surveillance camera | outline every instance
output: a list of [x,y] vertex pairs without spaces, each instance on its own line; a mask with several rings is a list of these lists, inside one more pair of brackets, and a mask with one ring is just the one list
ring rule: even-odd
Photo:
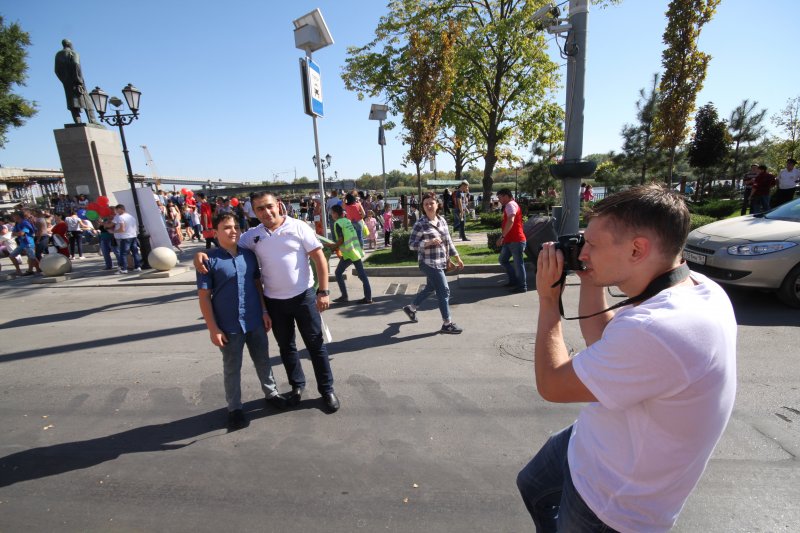
[[551,34],[558,34],[568,32],[573,26],[569,23],[563,23],[555,26],[551,26],[547,28],[547,32]]
[[548,3],[534,12],[531,19],[534,22],[541,20],[550,15],[551,10],[555,7],[552,3]]

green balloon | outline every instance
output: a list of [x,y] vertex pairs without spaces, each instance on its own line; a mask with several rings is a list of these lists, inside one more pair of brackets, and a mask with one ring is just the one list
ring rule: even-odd
[[86,218],[87,218],[92,221],[99,219],[99,215],[96,211],[92,210],[88,210],[87,212],[86,210]]

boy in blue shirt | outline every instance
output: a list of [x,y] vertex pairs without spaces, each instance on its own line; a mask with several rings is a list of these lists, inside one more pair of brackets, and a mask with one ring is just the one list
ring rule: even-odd
[[228,412],[228,430],[233,431],[248,426],[248,421],[242,410],[240,376],[244,345],[246,344],[260,381],[267,403],[281,410],[288,408],[285,398],[278,394],[269,359],[267,333],[271,327],[271,321],[265,307],[258,263],[254,252],[237,247],[240,231],[236,218],[232,213],[221,213],[214,219],[214,226],[220,247],[208,252],[208,274],[197,273],[197,281],[200,309],[209,331],[212,344],[219,347],[223,357],[224,383]]
[[[18,274],[25,275],[34,275],[34,270],[41,272],[35,253],[35,228],[31,222],[26,219],[23,212],[19,211],[13,213],[13,219],[15,223],[13,229],[13,234],[16,238],[17,246],[10,254],[10,258],[16,269]],[[24,251],[28,259],[28,270],[23,274],[20,267],[20,261],[16,258]]]

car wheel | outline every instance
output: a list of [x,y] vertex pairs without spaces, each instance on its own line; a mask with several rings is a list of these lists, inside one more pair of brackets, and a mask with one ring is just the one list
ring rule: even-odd
[[798,264],[789,272],[780,287],[777,294],[780,300],[786,304],[793,307],[800,308],[800,264]]

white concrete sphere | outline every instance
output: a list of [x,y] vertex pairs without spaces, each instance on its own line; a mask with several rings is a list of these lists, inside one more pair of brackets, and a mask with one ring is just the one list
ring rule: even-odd
[[175,253],[172,249],[165,247],[158,247],[153,249],[148,256],[148,261],[151,267],[159,271],[168,271],[172,268],[177,265],[178,261],[177,255]]
[[45,255],[40,262],[40,267],[43,273],[47,276],[61,276],[72,271],[71,261],[65,256],[59,253],[51,254]]

